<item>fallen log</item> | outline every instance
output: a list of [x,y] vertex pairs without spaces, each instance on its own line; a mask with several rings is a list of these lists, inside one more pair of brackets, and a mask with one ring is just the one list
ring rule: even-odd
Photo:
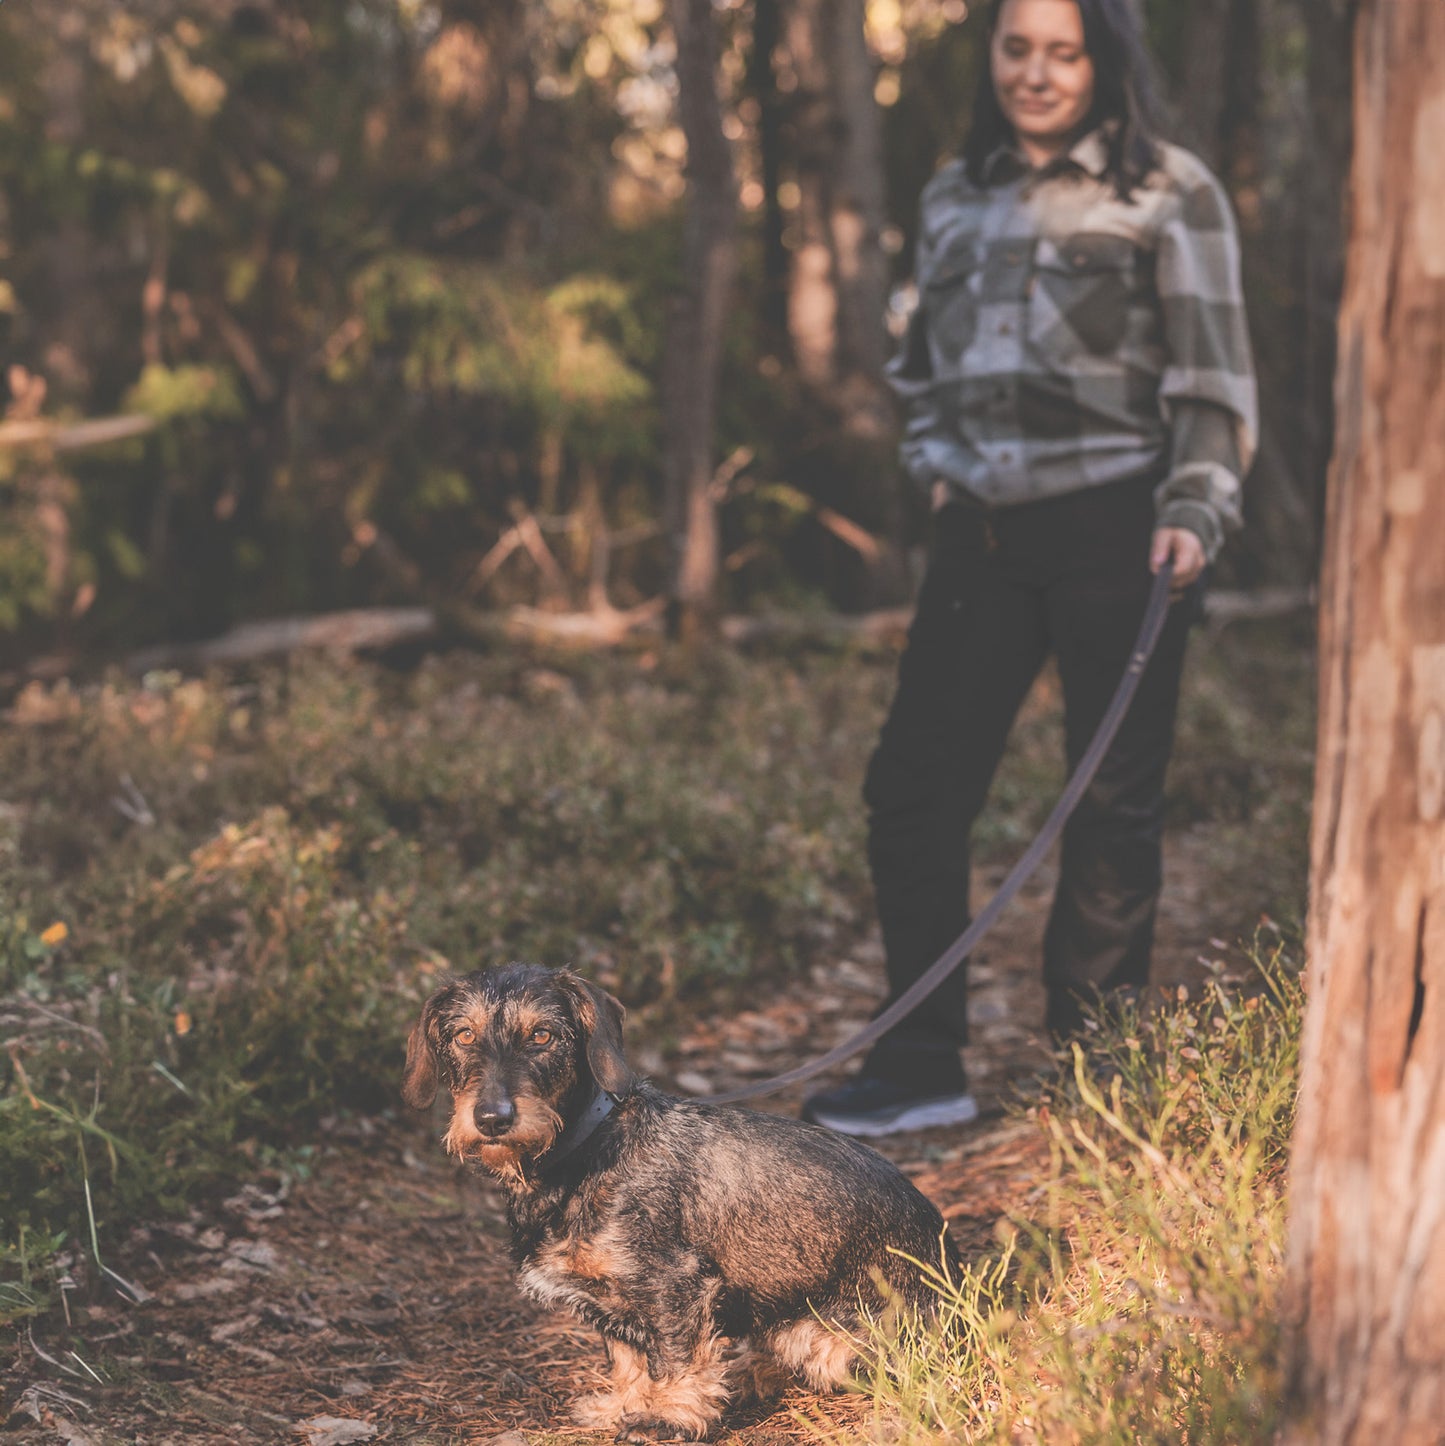
[[165,668],[188,670],[252,661],[308,650],[342,653],[381,649],[438,639],[449,633],[487,642],[548,641],[566,645],[615,646],[637,631],[659,630],[665,604],[660,598],[631,609],[600,609],[587,612],[551,613],[520,605],[502,613],[465,608],[374,608],[244,623],[218,637],[194,642],[157,645],[131,654],[125,661],[126,670],[134,675]]
[[241,624],[217,638],[189,643],[156,645],[133,654],[126,660],[126,670],[138,674],[164,668],[188,669],[251,661],[308,649],[344,653],[389,647],[428,639],[438,633],[437,615],[429,608],[380,608],[351,610],[305,617],[268,620]]
[[505,631],[514,638],[546,639],[561,643],[615,646],[638,632],[656,632],[661,628],[666,606],[664,599],[658,598],[629,609],[601,608],[583,612],[551,613],[524,606],[513,607],[505,615]]
[[[464,607],[363,609],[242,624],[220,637],[197,642],[160,645],[137,652],[126,660],[127,671],[138,674],[161,668],[193,669],[262,659],[307,650],[349,653],[434,640],[452,634],[488,642],[548,642],[566,646],[615,647],[638,635],[661,634],[666,602],[659,597],[629,609],[601,608],[579,612],[549,612],[521,605],[500,613]],[[897,607],[860,614],[771,612],[723,617],[718,626],[722,638],[735,646],[775,640],[859,642],[880,645],[900,641],[912,621],[912,607]],[[1252,593],[1222,592],[1206,598],[1205,616],[1212,631],[1237,621],[1287,615],[1314,606],[1314,591],[1304,588],[1274,588]]]

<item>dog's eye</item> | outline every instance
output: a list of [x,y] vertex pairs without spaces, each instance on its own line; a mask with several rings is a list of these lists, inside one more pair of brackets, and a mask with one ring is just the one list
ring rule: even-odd
[[545,1046],[551,1042],[553,1037],[552,1031],[544,1027],[539,1027],[533,1031],[530,1037],[530,1043],[535,1046]]
[[475,1042],[476,1036],[475,1031],[468,1027],[464,1027],[457,1031],[453,1037],[455,1043],[465,1046],[469,1046]]

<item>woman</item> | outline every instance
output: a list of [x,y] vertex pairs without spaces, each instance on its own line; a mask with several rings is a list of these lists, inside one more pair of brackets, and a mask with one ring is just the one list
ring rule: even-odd
[[[1068,764],[1077,764],[1125,667],[1153,579],[1169,559],[1177,592],[1164,631],[1121,732],[1064,833],[1060,876],[1043,948],[1048,1027],[1058,1039],[1081,1026],[1083,1005],[1145,984],[1160,882],[1163,794],[1192,595],[1228,532],[1240,524],[1240,480],[1254,452],[1256,406],[1234,223],[1221,187],[1198,159],[1155,138],[1144,45],[1129,0],[996,0],[989,18],[987,61],[963,158],[944,167],[924,189],[917,267],[920,302],[892,376],[908,410],[902,459],[936,507],[934,547],[889,716],[868,771],[869,851],[893,997],[904,991],[968,924],[969,837],[1017,710],[1048,654],[1056,655],[1063,688]],[[975,1117],[958,1051],[967,1030],[963,970],[874,1048],[857,1078],[806,1103],[806,1116],[848,1134],[875,1135]]]

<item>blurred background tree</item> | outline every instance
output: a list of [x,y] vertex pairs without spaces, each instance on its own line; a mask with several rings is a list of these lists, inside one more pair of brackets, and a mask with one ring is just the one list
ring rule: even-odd
[[[0,7],[0,656],[116,650],[150,639],[206,636],[241,618],[381,601],[622,608],[646,603],[668,587],[665,319],[686,288],[685,145],[671,8],[659,0],[209,0],[56,0]],[[730,151],[739,226],[737,273],[721,339],[710,499],[716,511],[717,606],[858,607],[905,598],[922,512],[897,475],[891,414],[880,381],[891,290],[907,278],[918,191],[960,138],[971,100],[979,22],[964,0],[711,0],[719,129]],[[1225,558],[1233,582],[1301,582],[1313,578],[1330,415],[1342,180],[1348,153],[1348,0],[1146,0],[1179,135],[1220,169],[1241,215],[1265,406],[1265,448],[1248,493],[1253,526]],[[77,434],[78,422],[136,418],[100,430]]]

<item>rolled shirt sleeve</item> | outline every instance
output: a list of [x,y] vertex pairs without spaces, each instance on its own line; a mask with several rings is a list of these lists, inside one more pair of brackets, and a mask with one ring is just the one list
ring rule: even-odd
[[1227,198],[1212,175],[1197,161],[1158,237],[1156,279],[1163,316],[1167,359],[1159,390],[1160,405],[1171,430],[1170,472],[1156,491],[1159,525],[1187,527],[1199,536],[1211,561],[1217,555],[1227,534],[1242,525],[1241,480],[1256,454],[1258,433],[1257,395],[1241,280],[1239,239]]
[[1177,399],[1173,407],[1170,473],[1155,491],[1158,526],[1187,528],[1199,536],[1210,562],[1217,556],[1228,533],[1242,526],[1241,497],[1241,466],[1238,419],[1232,411],[1214,404],[1193,399]]

